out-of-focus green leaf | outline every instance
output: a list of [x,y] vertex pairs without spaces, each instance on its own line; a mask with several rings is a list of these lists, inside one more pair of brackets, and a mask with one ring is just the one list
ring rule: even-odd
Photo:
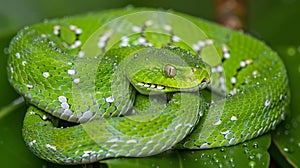
[[43,163],[43,162],[32,154],[26,147],[21,135],[22,127],[22,122],[24,115],[23,115],[26,110],[25,106],[22,106],[11,113],[5,116],[0,119],[0,150],[1,148],[0,157],[0,166],[3,167],[23,168],[30,167],[42,167]]
[[291,90],[291,95],[292,99],[291,100],[290,113],[286,120],[274,133],[273,140],[275,144],[290,164],[291,164],[295,167],[300,167],[300,159],[299,161],[300,152],[300,103],[299,105],[300,99],[299,89],[300,83],[300,48],[296,46],[289,46],[285,47],[281,47],[277,50],[284,60],[286,62]]

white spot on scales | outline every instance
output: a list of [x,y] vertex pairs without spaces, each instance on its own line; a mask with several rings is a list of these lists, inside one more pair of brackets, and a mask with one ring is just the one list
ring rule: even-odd
[[243,61],[240,62],[240,67],[245,67],[246,65],[247,64]]
[[229,119],[232,121],[236,121],[237,119],[237,117],[235,116],[233,116]]
[[83,156],[81,157],[90,157],[90,155],[97,153],[94,151],[82,151],[85,153],[81,155]]
[[216,68],[217,71],[219,72],[223,72],[223,66],[222,65],[218,65]]
[[140,150],[143,151],[147,149],[149,148],[146,146],[145,146]]
[[78,84],[80,82],[80,78],[76,78],[72,81],[76,84]]
[[41,34],[41,38],[46,38],[47,37],[46,34]]
[[46,78],[48,78],[50,76],[49,72],[43,72],[43,76]]
[[138,40],[138,44],[142,44],[140,45],[146,44],[146,38],[142,37],[141,36]]
[[200,149],[205,149],[210,148],[210,145],[207,143],[203,143],[200,147]]
[[53,146],[49,144],[46,144],[46,148],[52,149],[52,150],[56,151],[56,146]]
[[31,146],[37,142],[36,140],[32,140],[31,143],[30,141],[28,145]]
[[142,32],[142,28],[138,26],[132,26],[132,31],[136,32],[137,33],[141,33]]
[[80,40],[76,40],[70,47],[72,49],[76,48],[80,46],[81,46],[82,42]]
[[154,23],[153,22],[152,20],[148,20],[145,22],[145,26],[150,26]]
[[109,147],[114,148],[119,147],[119,145],[115,143],[116,144],[114,144]]
[[230,58],[229,50],[228,49],[226,45],[222,45],[223,58],[224,57],[226,59]]
[[69,28],[69,29],[73,31],[77,34],[79,35],[83,33],[81,32],[83,32],[81,28],[78,28],[78,27],[74,25],[70,25]]
[[11,73],[14,73],[14,69],[12,65],[13,64],[9,64],[10,69]]
[[28,89],[32,89],[34,86],[32,84],[28,84],[26,85]]
[[175,126],[175,130],[179,129],[178,128],[182,126],[182,124],[179,124]]
[[66,102],[67,102],[67,98],[64,96],[59,96],[58,99],[61,103]]
[[147,143],[148,144],[150,144],[154,142],[151,138]]
[[231,78],[231,83],[234,84],[236,84],[236,78],[234,77]]
[[63,102],[62,104],[61,102],[61,107],[64,109],[69,109],[70,107],[70,106],[67,102]]
[[241,61],[240,63],[240,67],[243,68],[252,63],[254,61],[250,60],[245,60],[247,61]]
[[110,153],[108,153],[104,156],[108,158],[114,156]]
[[191,128],[195,125],[193,125],[188,123],[189,124],[184,124],[184,126]]
[[74,70],[69,70],[67,71],[69,75],[75,75],[76,73],[76,71]]
[[106,141],[110,143],[120,142],[119,138],[116,138],[112,139]]
[[121,39],[120,47],[130,46],[129,45],[129,38],[127,36],[123,36]]
[[82,51],[79,51],[78,56],[79,58],[83,58],[84,56],[84,51],[80,50]]
[[230,133],[230,130],[226,130],[228,131],[221,132],[221,134],[226,135]]
[[114,102],[114,97],[112,96],[110,96],[106,98],[105,101],[110,103]]
[[285,113],[283,111],[281,114],[281,119],[284,120],[285,120]]
[[135,139],[130,139],[132,140],[127,140],[126,142],[127,144],[131,143],[135,143],[139,142]]
[[270,100],[266,100],[264,104],[266,107],[269,106],[270,106],[271,102]]
[[78,121],[81,123],[87,122],[88,121],[93,117],[94,113],[90,111],[87,111],[83,113],[81,117],[80,117]]
[[53,32],[55,35],[59,35],[60,33],[60,26],[59,25],[55,25],[53,28]]
[[279,99],[282,100],[283,99],[283,95],[281,93]]
[[14,55],[19,59],[20,59],[21,56],[19,52],[18,52]]
[[256,70],[252,72],[253,77],[256,78],[259,74],[260,73]]
[[174,35],[173,37],[172,35],[172,39],[174,42],[178,42],[182,39],[179,37]]
[[104,48],[106,45],[107,40],[112,36],[113,32],[111,31],[109,31],[105,33],[101,36],[100,37],[98,43],[98,47],[100,48]]
[[43,115],[42,119],[45,120],[47,120],[47,116],[45,115]]
[[166,31],[172,31],[172,26],[170,25],[165,25],[164,28]]
[[192,48],[197,52],[199,52],[202,48],[206,46],[211,45],[213,44],[213,40],[208,39],[206,40],[201,40],[197,42],[197,43],[192,45]]
[[234,90],[230,90],[230,94],[233,95],[235,95],[237,93],[237,89],[235,88],[232,89]]
[[219,119],[218,121],[213,124],[213,125],[217,126],[221,124],[223,122]]

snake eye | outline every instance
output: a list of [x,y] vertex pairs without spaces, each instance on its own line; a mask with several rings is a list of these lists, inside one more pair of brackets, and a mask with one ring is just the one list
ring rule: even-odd
[[172,78],[176,76],[176,68],[174,66],[170,65],[166,65],[164,70],[167,77],[168,77]]

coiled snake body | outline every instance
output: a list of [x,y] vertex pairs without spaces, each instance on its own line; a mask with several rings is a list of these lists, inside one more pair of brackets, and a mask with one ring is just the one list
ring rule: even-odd
[[[137,157],[153,155],[172,148],[202,149],[233,145],[258,136],[272,129],[285,117],[289,100],[289,91],[286,70],[278,55],[263,43],[246,35],[194,17],[178,13],[131,8],[127,9],[114,10],[48,21],[25,28],[13,39],[9,48],[10,55],[8,65],[9,80],[14,87],[31,104],[24,120],[23,136],[27,145],[38,156],[49,161],[64,164],[74,164],[94,162],[101,159],[115,157]],[[74,123],[76,125],[55,124],[56,118]]]

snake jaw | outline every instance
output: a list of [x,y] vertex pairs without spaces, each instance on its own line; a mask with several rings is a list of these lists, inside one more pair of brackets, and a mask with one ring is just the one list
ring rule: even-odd
[[138,82],[133,86],[142,94],[149,95],[151,91],[151,94],[158,94],[166,92],[166,90],[168,90],[166,86],[158,84],[154,84],[142,82]]
[[[178,92],[176,91],[191,92],[196,91],[200,89],[206,88],[210,82],[210,80],[206,78],[203,78],[200,83],[194,86],[185,88],[181,88],[171,87],[159,84],[154,84],[142,82],[138,82],[135,84],[134,85],[137,90],[141,93],[144,94],[149,94],[151,91],[151,94],[157,94],[167,92]],[[194,83],[198,83],[198,79],[194,81]]]
[[139,86],[152,89],[163,90],[165,89],[165,86],[156,84],[145,83],[143,82],[139,82],[138,81],[137,86]]

